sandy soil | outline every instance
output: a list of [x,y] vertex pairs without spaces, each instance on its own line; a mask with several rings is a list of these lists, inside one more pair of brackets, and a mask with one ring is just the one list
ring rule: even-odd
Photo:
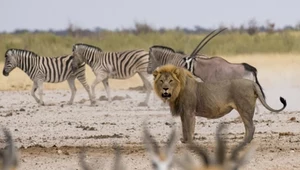
[[[94,169],[110,169],[114,158],[113,143],[122,146],[122,161],[128,169],[151,169],[148,155],[144,151],[141,135],[141,126],[143,121],[147,119],[149,128],[161,145],[165,143],[171,128],[171,117],[168,106],[162,104],[152,92],[149,107],[141,107],[137,104],[143,100],[146,94],[139,90],[128,90],[127,88],[141,85],[140,79],[136,76],[128,81],[112,81],[114,100],[110,103],[104,100],[97,102],[97,107],[91,107],[86,93],[79,85],[74,106],[65,105],[70,96],[70,91],[63,88],[59,90],[45,90],[44,100],[47,106],[39,107],[31,96],[29,91],[18,90],[0,91],[0,119],[1,125],[9,128],[12,132],[20,152],[20,169],[24,170],[41,169],[61,169],[65,170],[80,169],[78,162],[79,147],[88,146],[87,159]],[[259,113],[254,116],[256,131],[253,139],[258,145],[257,151],[248,164],[242,169],[251,170],[257,169],[264,170],[284,170],[300,169],[300,119],[299,115],[300,109],[299,103],[300,99],[300,83],[298,79],[299,75],[295,70],[299,68],[299,59],[289,58],[289,62],[280,58],[276,63],[272,62],[276,57],[263,60],[265,64],[257,62],[259,56],[252,57],[245,57],[244,60],[257,67],[259,71],[259,78],[267,96],[267,101],[273,108],[280,108],[279,96],[286,98],[288,105],[285,111],[278,113],[271,113],[260,105]],[[217,125],[222,121],[230,125],[224,136],[230,148],[235,146],[242,140],[244,133],[244,127],[237,113],[234,111],[220,119],[210,120],[202,118],[197,118],[196,133],[196,141],[213,153],[215,144],[214,136]],[[178,141],[176,155],[182,157],[186,147]],[[179,118],[174,118],[174,124],[181,136],[181,126]],[[106,95],[100,85],[97,96]],[[239,62],[243,57],[242,56],[233,60]],[[1,76],[1,83],[8,79]],[[1,134],[0,146],[4,146]],[[19,84],[14,82],[15,86]]]

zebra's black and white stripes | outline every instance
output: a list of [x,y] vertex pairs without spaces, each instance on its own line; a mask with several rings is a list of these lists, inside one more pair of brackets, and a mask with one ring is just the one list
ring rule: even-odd
[[[150,74],[158,67],[162,65],[168,64],[172,64],[176,66],[185,68],[191,72],[193,73],[193,63],[194,59],[192,59],[187,55],[182,53],[176,52],[171,48],[169,47],[155,45],[155,46],[150,47],[149,52],[149,64],[147,70],[148,73]],[[204,56],[200,55],[202,56],[200,57],[206,57]]]
[[110,90],[108,82],[108,78],[117,79],[125,79],[129,78],[138,73],[142,80],[147,91],[147,95],[145,101],[141,104],[147,105],[148,103],[150,94],[152,87],[149,81],[147,72],[149,53],[144,50],[131,50],[119,52],[103,52],[100,48],[85,44],[74,44],[73,47],[73,54],[74,58],[72,66],[73,70],[77,70],[78,66],[84,63],[88,64],[91,68],[96,76],[95,81],[91,84],[92,94],[95,98],[95,88],[98,83],[103,82],[105,88],[108,96],[108,100],[111,101]]
[[[85,74],[85,66],[81,65],[76,72],[72,72],[71,65],[74,57],[71,55],[62,56],[58,57],[46,57],[40,56],[31,51],[24,50],[18,49],[8,49],[5,54],[5,65],[3,71],[3,75],[8,76],[13,69],[17,67],[24,71],[30,78],[33,82],[33,86],[31,94],[38,103],[42,105],[44,104],[43,99],[43,83],[45,82],[52,83],[56,83],[61,82],[67,80],[71,90],[72,95],[70,100],[67,104],[71,104],[73,103],[76,91],[75,82],[76,77],[81,83],[84,87],[88,93],[90,98],[91,99],[91,95],[90,91],[89,86],[86,81]],[[39,100],[36,96],[35,93],[38,88]],[[91,100],[91,102],[93,103],[95,102]]]

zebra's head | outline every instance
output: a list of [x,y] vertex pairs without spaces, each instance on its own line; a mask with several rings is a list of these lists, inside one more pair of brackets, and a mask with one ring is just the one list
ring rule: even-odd
[[150,46],[149,53],[149,63],[147,69],[148,74],[152,74],[154,70],[158,67],[166,64],[169,63],[170,59],[171,61],[173,57],[176,53],[175,50],[169,47],[159,45],[155,45],[151,47]]
[[72,49],[73,55],[72,68],[73,72],[75,72],[81,64],[85,62],[83,56],[83,51],[84,49],[82,48],[82,44],[74,44]]
[[161,64],[158,58],[161,54],[159,52],[161,51],[156,50],[156,47],[151,47],[149,51],[149,57],[147,71],[148,74],[152,74],[155,69],[160,66],[161,66]]
[[4,76],[8,76],[11,71],[15,68],[17,67],[17,59],[16,50],[12,49],[10,49],[6,51],[5,56],[5,65],[3,69],[3,74]]

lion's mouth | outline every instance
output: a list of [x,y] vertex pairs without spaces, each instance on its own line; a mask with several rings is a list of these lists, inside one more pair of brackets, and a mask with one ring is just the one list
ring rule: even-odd
[[170,98],[171,96],[171,94],[166,92],[164,93],[162,93],[162,97],[165,98]]

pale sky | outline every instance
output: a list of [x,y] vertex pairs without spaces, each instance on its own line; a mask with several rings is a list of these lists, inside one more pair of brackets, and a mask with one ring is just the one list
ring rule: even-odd
[[4,0],[0,0],[0,32],[5,31],[10,32],[16,29],[27,29],[31,30],[38,29],[47,30],[51,28],[57,30],[66,28],[70,22],[82,28],[92,29],[98,27],[114,30],[118,28],[133,28],[135,21],[148,23],[155,28],[175,28],[176,26],[192,28],[196,25],[209,28],[216,28],[221,24],[228,26],[233,25],[238,26],[242,24],[247,25],[248,21],[253,18],[257,20],[259,25],[265,24],[267,20],[275,23],[275,27],[280,28],[286,25],[296,25],[300,20],[300,0],[183,0],[94,0]]

